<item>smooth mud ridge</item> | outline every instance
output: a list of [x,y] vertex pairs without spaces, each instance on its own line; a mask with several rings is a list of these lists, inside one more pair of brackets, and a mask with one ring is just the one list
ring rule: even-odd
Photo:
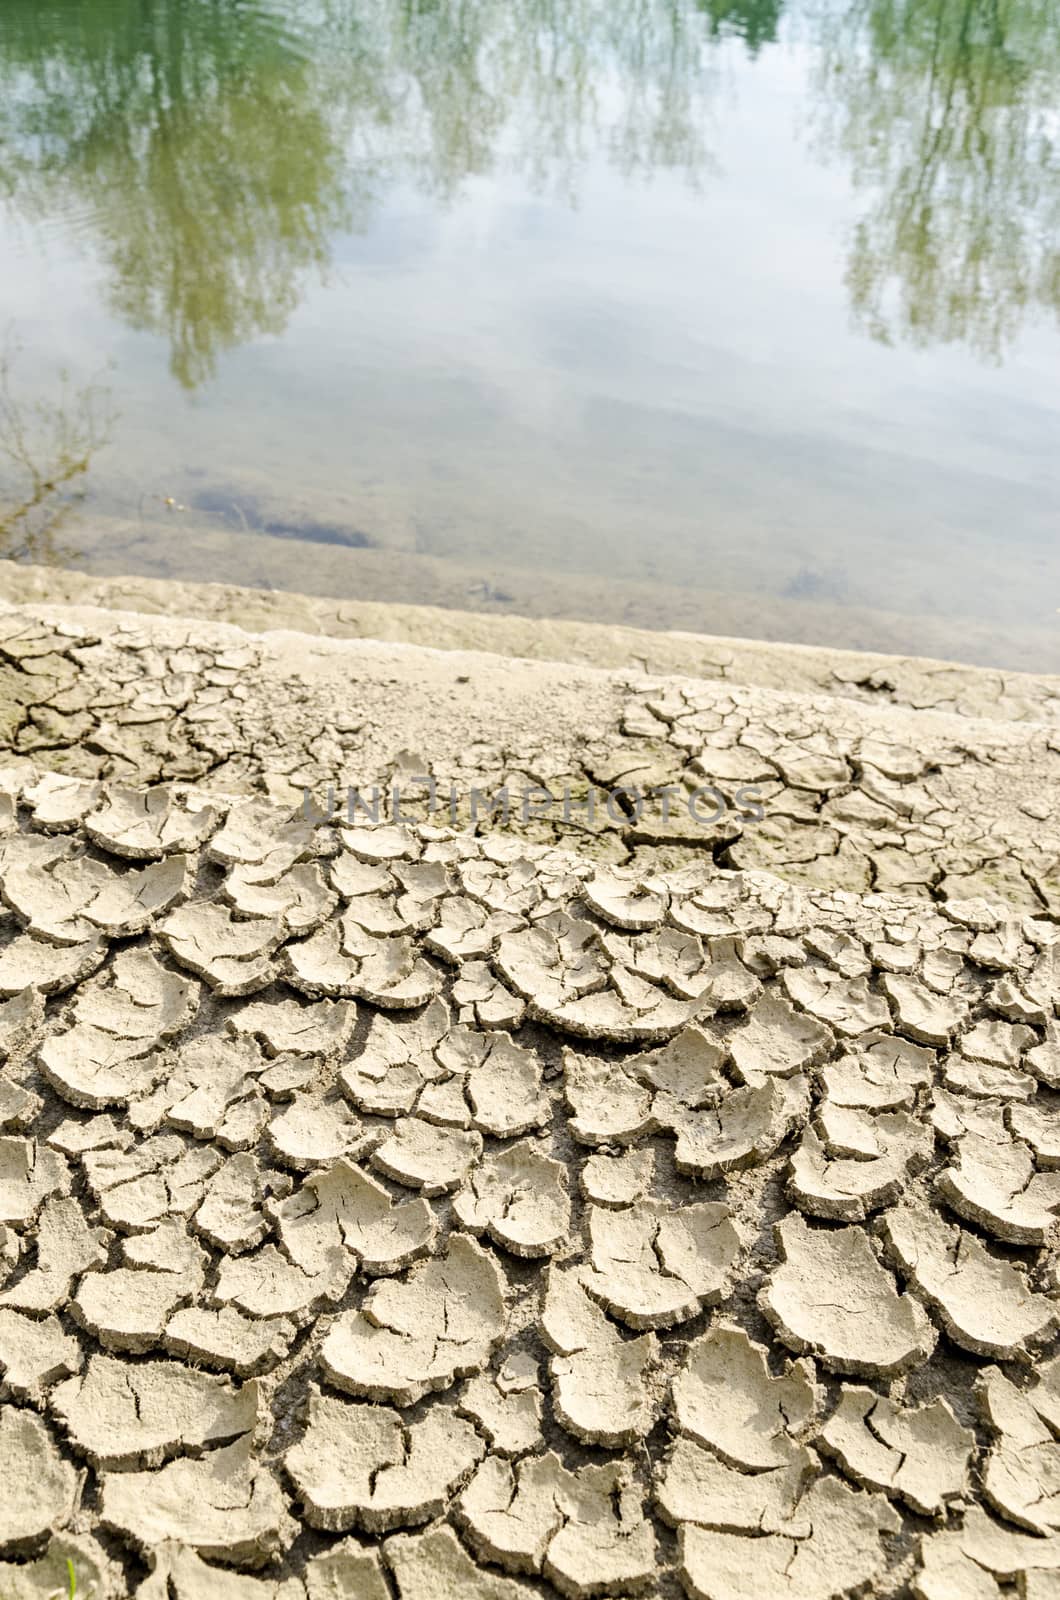
[[[1060,1596],[1060,840],[1056,683],[906,661],[877,666],[877,688],[833,655],[809,689],[279,632],[38,602],[0,611],[0,1507],[0,1598],[38,1600],[68,1592],[71,1560],[81,1596],[184,1600],[530,1600],[531,1596],[823,1600],[865,1594],[939,1600]],[[305,816],[301,789],[425,772],[445,784],[615,785],[759,788],[761,819],[730,810],[711,829],[659,809],[591,824],[514,816],[507,827]]]

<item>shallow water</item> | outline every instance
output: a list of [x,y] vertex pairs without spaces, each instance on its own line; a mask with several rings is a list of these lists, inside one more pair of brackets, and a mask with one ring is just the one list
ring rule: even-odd
[[7,0],[0,14],[0,267],[8,338],[0,419],[1,525],[8,552],[111,572],[139,572],[941,654],[1060,671],[1060,332],[1060,13],[1050,0],[276,0]]

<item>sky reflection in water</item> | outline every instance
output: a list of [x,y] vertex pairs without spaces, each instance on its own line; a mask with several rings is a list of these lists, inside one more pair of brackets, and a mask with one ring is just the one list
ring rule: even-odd
[[[45,556],[59,516],[68,559],[88,567],[285,584],[290,587],[915,649],[1057,669],[1057,313],[1060,308],[1060,11],[1048,0],[326,0],[277,6],[233,0],[6,0],[0,26],[0,246],[11,409],[0,411],[0,523],[10,551]],[[59,404],[72,411],[67,443],[91,437],[91,460],[25,523],[26,462],[2,456],[14,415],[45,482]]]

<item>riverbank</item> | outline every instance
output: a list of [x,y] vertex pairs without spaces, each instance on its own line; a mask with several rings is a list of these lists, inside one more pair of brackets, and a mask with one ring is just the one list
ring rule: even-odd
[[[756,1600],[764,1567],[792,1600],[885,1599],[1000,1600],[1013,1579],[1029,1596],[1060,1563],[1049,1495],[1058,1285],[1060,840],[1052,800],[1060,789],[1059,682],[927,661],[596,627],[7,568],[0,575],[0,1429],[0,1592],[44,1598],[70,1581],[99,1599],[396,1600]],[[448,811],[476,791],[512,802],[476,819]],[[378,817],[346,802],[376,785]]]

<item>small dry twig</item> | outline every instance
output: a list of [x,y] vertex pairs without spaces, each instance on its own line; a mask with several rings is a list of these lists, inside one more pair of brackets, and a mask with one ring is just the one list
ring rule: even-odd
[[8,337],[0,354],[0,461],[11,481],[11,489],[0,485],[0,555],[10,560],[55,560],[61,557],[53,539],[70,508],[85,493],[78,483],[88,472],[93,455],[108,441],[116,418],[107,389],[95,382],[81,388],[72,387],[68,372],[61,371],[59,399],[25,402],[13,391],[12,372],[19,349]]

